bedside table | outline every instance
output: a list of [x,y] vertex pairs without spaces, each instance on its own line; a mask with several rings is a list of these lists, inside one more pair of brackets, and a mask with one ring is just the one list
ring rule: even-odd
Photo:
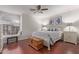
[[77,33],[75,32],[65,31],[64,34],[64,40],[65,42],[69,42],[72,43],[77,44]]

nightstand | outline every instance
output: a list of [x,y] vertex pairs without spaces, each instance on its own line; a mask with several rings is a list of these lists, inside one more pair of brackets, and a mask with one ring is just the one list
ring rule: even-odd
[[64,34],[64,40],[65,42],[69,42],[72,43],[77,44],[77,33],[75,32],[65,31]]

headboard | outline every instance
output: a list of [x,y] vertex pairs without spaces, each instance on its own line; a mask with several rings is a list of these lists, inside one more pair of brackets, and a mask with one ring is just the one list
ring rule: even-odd
[[43,28],[48,28],[45,30],[50,31],[62,31],[63,30],[63,26],[62,17],[61,16],[58,16],[54,17],[50,19],[48,24],[47,25],[43,25],[42,29]]
[[55,25],[51,24],[52,25],[47,24],[49,25],[46,25],[43,27],[42,28],[43,31],[63,31],[63,24],[59,25]]

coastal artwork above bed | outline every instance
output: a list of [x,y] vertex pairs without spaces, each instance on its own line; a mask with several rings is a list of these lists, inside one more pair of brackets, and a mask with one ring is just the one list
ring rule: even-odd
[[57,25],[62,24],[62,16],[57,16],[55,17],[49,21],[49,24]]

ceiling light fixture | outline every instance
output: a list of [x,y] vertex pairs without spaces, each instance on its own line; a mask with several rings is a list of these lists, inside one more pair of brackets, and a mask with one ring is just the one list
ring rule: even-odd
[[44,13],[42,12],[48,10],[48,8],[42,8],[42,6],[41,5],[37,5],[35,9],[31,8],[30,10],[34,12],[35,13]]

